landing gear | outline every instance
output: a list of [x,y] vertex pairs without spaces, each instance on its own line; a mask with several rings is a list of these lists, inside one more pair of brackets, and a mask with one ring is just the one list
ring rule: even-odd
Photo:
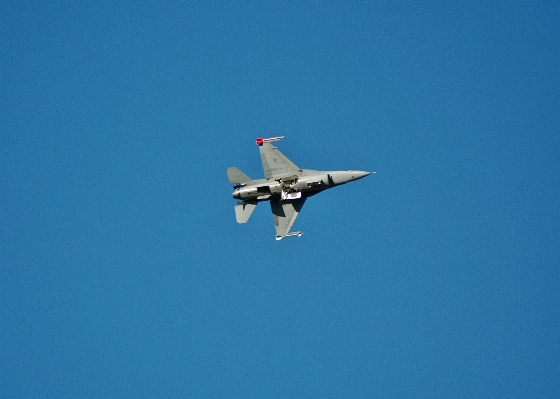
[[282,190],[281,195],[281,201],[284,201],[297,199],[301,198],[301,192],[290,192],[286,190]]
[[293,200],[301,198],[301,192],[299,192],[293,188],[292,189],[293,185],[297,184],[298,180],[298,176],[294,175],[289,177],[277,179],[276,180],[281,184],[282,188],[281,197],[281,201]]

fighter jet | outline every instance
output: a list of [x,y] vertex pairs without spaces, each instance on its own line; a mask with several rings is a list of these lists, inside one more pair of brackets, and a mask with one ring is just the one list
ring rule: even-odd
[[257,138],[256,143],[259,147],[265,178],[257,180],[253,180],[235,166],[226,169],[230,184],[234,185],[233,198],[239,200],[235,206],[236,219],[238,223],[246,223],[259,202],[270,201],[271,208],[276,229],[276,241],[288,236],[301,236],[303,232],[289,232],[293,225],[307,198],[317,194],[327,189],[360,179],[370,174],[371,172],[351,170],[345,171],[319,171],[299,168],[276,148],[271,142],[282,140],[284,136],[268,138]]

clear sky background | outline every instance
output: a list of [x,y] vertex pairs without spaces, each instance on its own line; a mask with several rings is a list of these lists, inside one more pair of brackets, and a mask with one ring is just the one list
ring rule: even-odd
[[[557,1],[221,2],[3,1],[0,12],[0,398],[158,398],[559,398],[560,386],[560,8]],[[277,146],[300,167],[315,169],[360,169],[378,172],[362,180],[328,191],[308,200],[294,227],[305,235],[276,242],[269,204],[259,204],[248,225],[237,225],[225,169],[235,165],[255,179],[264,176],[255,137],[286,136]]]

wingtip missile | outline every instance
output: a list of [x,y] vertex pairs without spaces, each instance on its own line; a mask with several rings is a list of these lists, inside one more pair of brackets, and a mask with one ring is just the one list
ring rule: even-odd
[[276,141],[280,140],[284,138],[284,136],[276,136],[278,137],[266,138],[258,138],[256,139],[256,143],[258,146],[262,146],[264,143],[269,142]]
[[303,232],[297,231],[299,232],[291,232],[284,235],[276,235],[275,238],[278,241],[285,237],[295,236],[300,237],[302,236]]

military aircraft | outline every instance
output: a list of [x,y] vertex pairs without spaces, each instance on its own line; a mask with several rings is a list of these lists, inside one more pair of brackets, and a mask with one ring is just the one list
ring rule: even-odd
[[288,236],[301,236],[303,232],[289,232],[303,206],[307,198],[327,189],[363,178],[372,172],[351,170],[347,171],[321,171],[301,169],[292,162],[275,147],[270,143],[283,139],[284,136],[268,138],[257,138],[256,143],[259,147],[265,179],[253,180],[235,166],[226,169],[230,184],[234,185],[233,198],[239,200],[235,206],[236,219],[238,223],[246,223],[259,202],[270,201],[271,208],[276,229],[276,241]]

